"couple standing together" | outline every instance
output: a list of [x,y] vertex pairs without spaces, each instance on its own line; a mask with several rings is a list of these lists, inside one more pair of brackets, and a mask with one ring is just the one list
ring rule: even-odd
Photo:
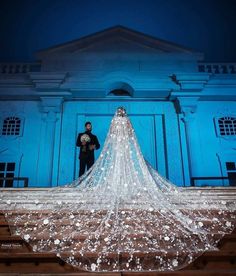
[[94,155],[94,150],[100,149],[100,145],[98,140],[96,136],[92,134],[92,126],[91,122],[86,122],[85,125],[85,132],[79,134],[77,138],[76,145],[77,147],[81,147],[80,148],[79,158],[80,160],[79,177],[83,175],[85,171],[85,169],[89,170],[94,163],[95,158]]

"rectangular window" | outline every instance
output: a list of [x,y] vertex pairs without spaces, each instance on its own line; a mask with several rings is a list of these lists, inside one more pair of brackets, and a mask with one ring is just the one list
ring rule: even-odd
[[230,170],[228,171],[232,170],[236,170],[236,167],[234,162],[226,162],[226,166],[227,170]]
[[4,183],[3,177],[4,179],[4,173],[1,172],[0,175],[0,187],[3,187]]
[[13,187],[14,180],[13,180],[15,173],[15,167],[16,167],[14,162],[0,162],[0,187]]
[[236,186],[236,162],[226,162],[227,176],[228,174],[229,180],[229,185],[232,186]]

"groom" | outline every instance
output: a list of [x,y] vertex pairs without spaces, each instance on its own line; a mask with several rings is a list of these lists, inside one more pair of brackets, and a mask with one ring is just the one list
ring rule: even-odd
[[85,132],[83,133],[79,133],[76,144],[77,147],[80,147],[80,152],[79,156],[80,162],[79,177],[83,175],[85,171],[85,170],[87,166],[87,171],[94,163],[94,152],[95,148],[96,150],[100,148],[100,145],[98,140],[96,136],[91,133],[92,129],[92,125],[91,122],[86,122],[85,125]]

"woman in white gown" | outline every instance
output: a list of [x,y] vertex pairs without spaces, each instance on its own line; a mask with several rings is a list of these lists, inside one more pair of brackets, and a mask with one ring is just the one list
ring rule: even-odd
[[207,250],[217,250],[216,245],[221,237],[235,228],[235,204],[208,196],[204,196],[196,192],[192,198],[181,188],[176,187],[158,174],[144,159],[141,152],[133,128],[124,108],[118,108],[110,126],[103,149],[97,161],[87,173],[71,184],[46,191],[27,191],[19,194],[10,192],[2,194],[0,208],[4,210],[13,234],[19,235],[29,243],[35,252],[55,252],[61,259],[74,266],[87,271],[159,271],[180,269],[190,263],[197,257]]

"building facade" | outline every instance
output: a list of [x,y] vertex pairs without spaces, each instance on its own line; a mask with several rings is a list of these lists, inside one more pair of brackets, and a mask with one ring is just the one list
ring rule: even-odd
[[[7,187],[49,187],[68,184],[78,177],[78,149],[75,144],[78,133],[83,131],[85,121],[92,121],[93,131],[103,145],[112,118],[117,107],[124,106],[131,120],[144,156],[160,174],[179,186],[236,186],[236,63],[219,63],[212,64],[204,63],[204,57],[202,53],[125,28],[120,25],[68,43],[49,48],[37,53],[37,63],[0,63],[0,187]],[[102,149],[95,152],[97,157]]]

